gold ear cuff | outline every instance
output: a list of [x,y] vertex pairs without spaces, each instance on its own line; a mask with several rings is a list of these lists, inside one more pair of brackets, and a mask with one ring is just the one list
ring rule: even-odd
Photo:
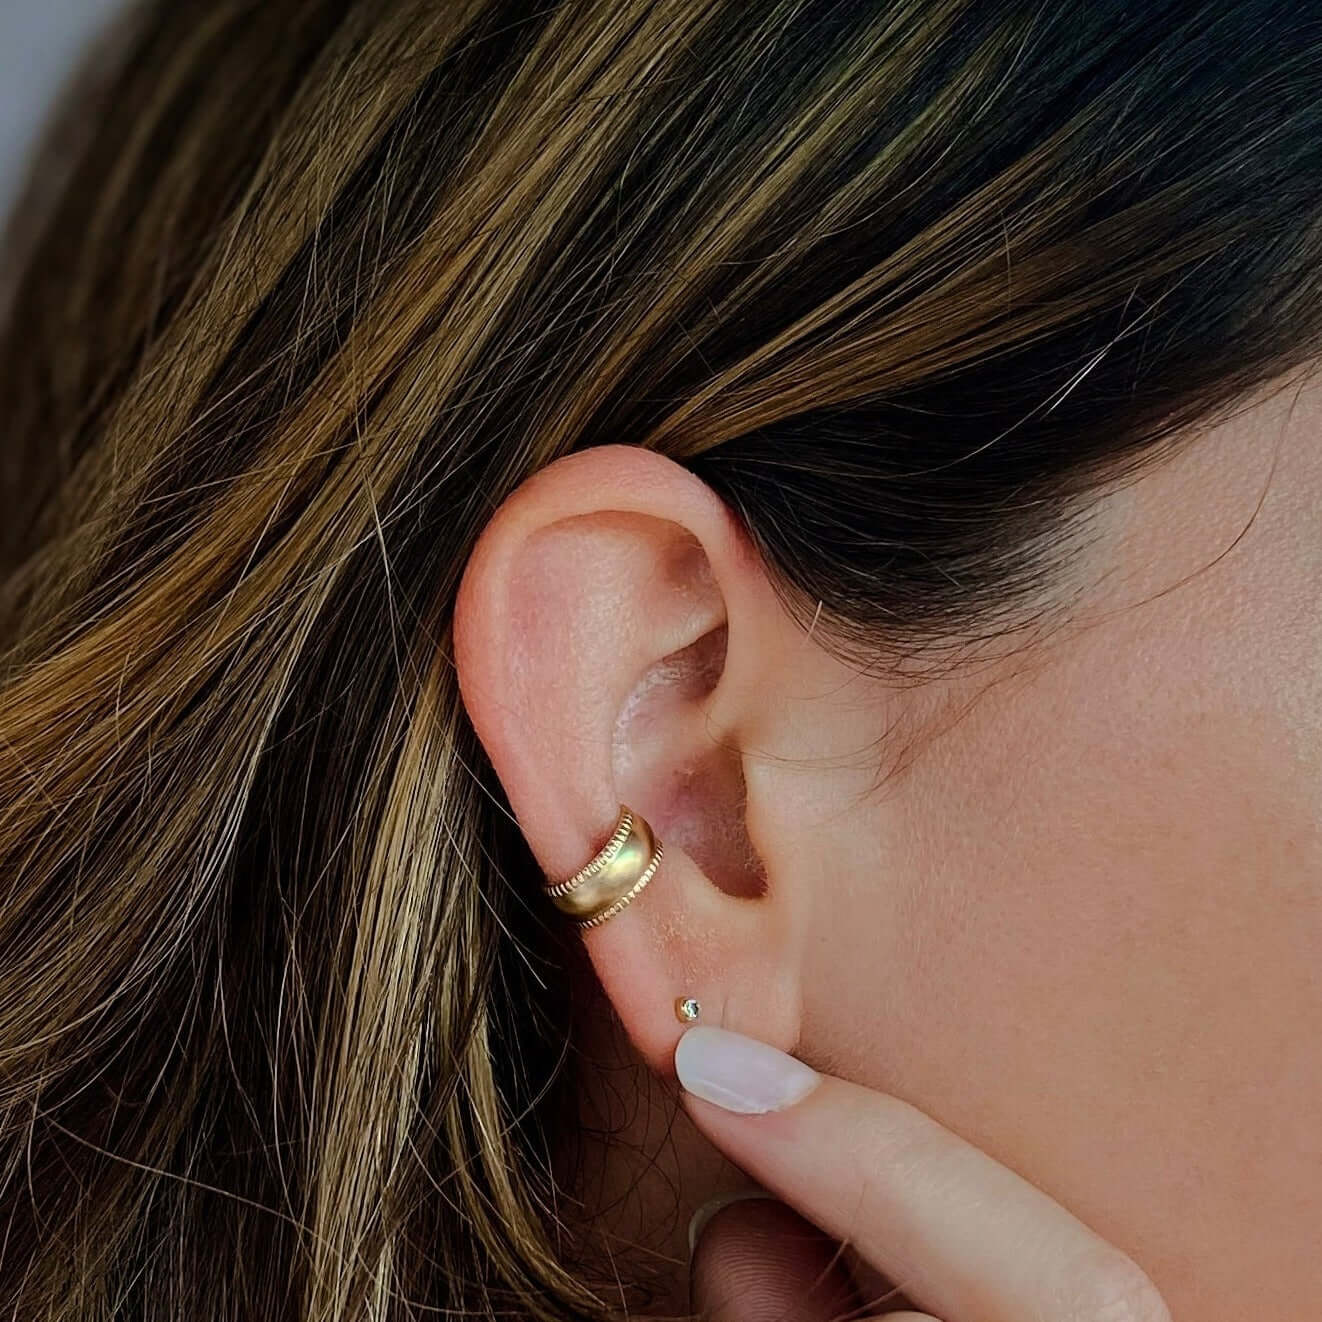
[[573,876],[546,886],[544,892],[557,908],[576,920],[578,927],[586,930],[597,926],[619,913],[644,889],[659,867],[663,851],[662,844],[644,818],[621,803],[619,815],[611,836],[594,857]]

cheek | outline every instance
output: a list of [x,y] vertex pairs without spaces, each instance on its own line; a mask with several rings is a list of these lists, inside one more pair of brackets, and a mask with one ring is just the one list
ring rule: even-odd
[[[1299,1226],[1322,1219],[1322,797],[1322,768],[1302,764],[1288,712],[1300,695],[1282,686],[1270,702],[1183,636],[1166,663],[1130,643],[1122,651],[1090,643],[1073,664],[992,693],[921,758],[899,788],[873,806],[888,882],[855,887],[823,945],[834,957],[813,971],[811,1041],[825,1043],[844,1074],[900,1094],[1020,1171],[1144,1262],[1181,1316],[1213,1316],[1252,1278],[1258,1315],[1296,1316],[1300,1297],[1322,1300],[1322,1262],[1301,1268]],[[1281,1289],[1281,1308],[1266,1306],[1263,1277]]]

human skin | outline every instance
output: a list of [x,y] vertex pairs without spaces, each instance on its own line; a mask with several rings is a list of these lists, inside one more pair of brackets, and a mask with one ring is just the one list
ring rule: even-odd
[[[456,652],[468,707],[547,875],[565,875],[589,855],[617,797],[639,805],[674,845],[668,866],[633,906],[584,938],[593,973],[630,1040],[625,1050],[659,1080],[651,1103],[634,1109],[590,1176],[597,1193],[629,1192],[602,1222],[623,1243],[675,1211],[675,1185],[685,1214],[735,1178],[713,1145],[686,1126],[671,1134],[675,994],[697,994],[710,1021],[793,1051],[818,1069],[904,1100],[1031,1182],[1143,1267],[1177,1321],[1306,1320],[1322,1310],[1322,733],[1322,389],[1309,382],[1264,396],[1134,481],[1095,498],[1087,534],[1057,586],[1070,608],[1050,633],[947,676],[910,685],[845,664],[794,626],[687,474],[675,478],[623,447],[546,474],[494,518],[461,593]],[[628,505],[691,531],[707,552],[712,586],[690,585],[686,610],[729,622],[722,678],[709,693],[654,678],[633,692],[630,679],[668,598],[654,596],[632,655],[582,673],[565,664],[616,619],[658,561],[650,532],[592,523],[592,513]],[[763,895],[731,883],[741,851],[725,825],[737,811],[763,870]],[[672,1301],[683,1297],[682,1216],[652,1241],[674,1261]],[[589,788],[547,785],[572,750]],[[557,715],[531,704],[555,674]],[[523,657],[516,672],[489,664],[503,650]],[[593,731],[614,730],[594,770]],[[600,1111],[602,1092],[587,1081],[584,1108]]]
[[[956,681],[940,696],[965,715],[921,752],[884,798],[858,805],[846,829],[870,835],[884,888],[859,869],[819,921],[802,1034],[837,1074],[901,1096],[1029,1178],[1144,1265],[1179,1320],[1322,1316],[1322,904],[1322,390],[1256,407],[1103,504],[1092,568],[1109,576],[1078,610],[1078,623],[968,704],[978,681]],[[810,867],[815,833],[777,846]]]

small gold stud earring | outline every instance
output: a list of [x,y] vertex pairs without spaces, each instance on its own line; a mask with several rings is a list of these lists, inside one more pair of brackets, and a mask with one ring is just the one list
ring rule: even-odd
[[697,1021],[701,1012],[700,1003],[692,996],[678,998],[675,1002],[675,1009],[676,1017],[680,1022],[690,1024]]

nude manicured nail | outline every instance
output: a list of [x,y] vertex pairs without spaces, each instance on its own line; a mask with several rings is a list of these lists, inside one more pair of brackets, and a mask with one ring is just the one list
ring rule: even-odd
[[765,1043],[721,1028],[702,1026],[691,1028],[681,1036],[675,1052],[675,1067],[681,1085],[691,1094],[731,1112],[757,1114],[782,1110],[800,1101],[820,1083],[820,1076],[803,1062]]

